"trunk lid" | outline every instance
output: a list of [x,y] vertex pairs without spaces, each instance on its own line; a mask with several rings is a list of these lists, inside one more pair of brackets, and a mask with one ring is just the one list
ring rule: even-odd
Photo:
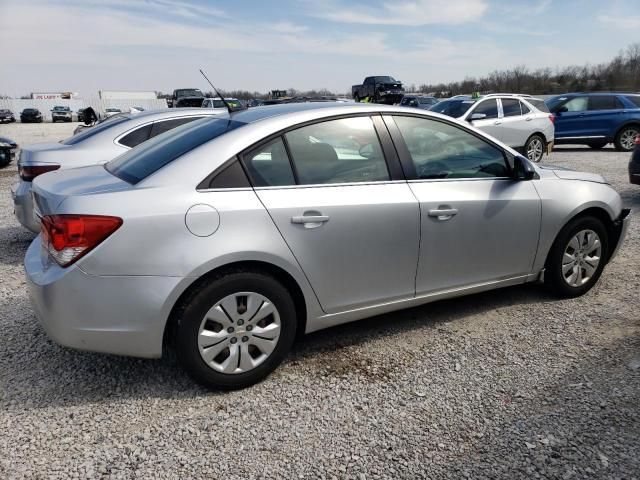
[[65,199],[72,196],[78,196],[126,190],[132,188],[130,184],[112,175],[102,166],[90,166],[65,170],[60,170],[44,174],[37,177],[33,180],[32,191],[36,214],[40,216],[55,214],[58,208]]

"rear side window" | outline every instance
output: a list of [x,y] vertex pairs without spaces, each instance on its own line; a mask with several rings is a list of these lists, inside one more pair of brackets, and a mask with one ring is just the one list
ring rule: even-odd
[[607,110],[621,108],[615,96],[597,95],[599,96],[589,96],[589,110]]
[[498,107],[496,99],[490,99],[481,102],[477,106],[472,113],[478,113],[485,114],[487,119],[498,118]]
[[182,117],[168,120],[158,121],[153,124],[151,131],[151,137],[153,137],[187,123],[204,118],[205,117]]
[[538,99],[527,99],[528,102],[534,106],[534,107],[542,112],[548,113],[550,112],[549,108],[546,103],[542,100]]
[[625,98],[629,101],[633,103],[636,107],[640,108],[640,96],[626,96]]
[[504,117],[519,116],[521,115],[521,109],[519,100],[513,99],[505,99],[507,98],[501,100],[503,109]]
[[155,137],[143,143],[106,164],[106,169],[114,175],[132,184],[136,184],[161,168],[188,152],[211,140],[246,124],[228,119],[217,119],[205,118],[198,121],[179,126],[170,131]]
[[132,148],[144,142],[150,138],[152,123],[142,126],[134,130],[126,135],[120,139],[118,143],[128,147]]
[[384,181],[390,178],[383,152],[371,118],[366,116],[325,121],[294,130],[285,134],[297,176],[299,184],[327,184]]
[[295,180],[289,159],[282,138],[279,137],[254,149],[243,155],[243,162],[252,182],[255,187],[274,186],[282,186],[295,185]]
[[67,145],[74,145],[79,143],[99,133],[109,129],[117,125],[120,125],[130,120],[130,118],[125,116],[121,116],[123,117],[114,118],[84,130],[81,132],[68,138],[61,143]]
[[531,113],[531,109],[525,104],[522,102],[520,102],[520,107],[523,115],[525,115],[529,113]]
[[219,189],[242,188],[246,188],[251,186],[239,161],[236,159],[225,167],[215,172],[202,182],[197,188],[200,189]]

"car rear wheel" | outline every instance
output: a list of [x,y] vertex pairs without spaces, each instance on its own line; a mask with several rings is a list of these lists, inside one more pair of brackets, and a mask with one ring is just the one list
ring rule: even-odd
[[529,160],[536,162],[540,162],[543,156],[544,150],[545,141],[540,135],[534,134],[526,142],[524,150],[525,154]]
[[640,133],[640,127],[635,125],[631,125],[623,128],[616,136],[614,144],[617,150],[627,152],[633,150],[635,137]]
[[605,147],[608,143],[609,142],[603,141],[599,142],[592,142],[588,144],[589,147],[593,149],[601,149]]
[[210,388],[225,389],[243,388],[261,381],[279,365],[291,348],[296,334],[296,313],[294,303],[286,288],[270,275],[264,273],[237,271],[216,278],[198,289],[188,298],[178,314],[176,341],[178,359],[188,374],[200,383]]
[[582,295],[592,288],[599,278],[607,261],[608,243],[607,231],[602,222],[594,217],[580,217],[573,220],[561,230],[550,251],[546,262],[544,278],[545,284],[553,294],[562,297],[574,297]]

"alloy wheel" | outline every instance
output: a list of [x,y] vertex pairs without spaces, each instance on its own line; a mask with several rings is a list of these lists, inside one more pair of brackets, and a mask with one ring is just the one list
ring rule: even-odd
[[535,162],[539,162],[541,160],[543,153],[543,142],[537,137],[533,137],[530,141],[527,146],[526,154],[528,159]]
[[248,372],[261,364],[271,355],[278,343],[281,329],[281,318],[275,306],[268,298],[254,292],[238,292],[225,297],[214,305],[206,314],[201,322],[198,334],[198,346],[201,357],[210,368],[225,374],[236,374]]
[[579,287],[589,282],[595,273],[601,261],[601,257],[602,247],[600,238],[594,230],[580,230],[576,235],[571,238],[566,247],[563,255],[562,266],[562,275],[567,284],[573,287]]

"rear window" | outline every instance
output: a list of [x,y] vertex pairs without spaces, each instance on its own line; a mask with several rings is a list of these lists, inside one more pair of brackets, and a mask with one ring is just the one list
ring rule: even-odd
[[640,108],[640,96],[626,96],[625,98],[631,102],[637,107]]
[[213,119],[207,118],[183,125],[166,132],[153,138],[106,164],[105,168],[112,174],[131,184],[136,184],[179,157],[205,143],[245,124],[227,119]]
[[468,100],[447,100],[436,103],[430,110],[434,112],[439,113],[453,117],[459,117],[463,115],[475,102],[475,100],[470,99]]
[[123,117],[114,118],[107,122],[101,123],[94,126],[90,128],[84,130],[77,134],[72,136],[61,142],[62,144],[67,145],[74,145],[84,141],[91,137],[116,125],[122,124],[130,120],[130,117],[121,116]]
[[546,103],[542,100],[538,99],[527,99],[527,102],[534,106],[537,109],[542,112],[548,113],[550,112],[549,108]]

